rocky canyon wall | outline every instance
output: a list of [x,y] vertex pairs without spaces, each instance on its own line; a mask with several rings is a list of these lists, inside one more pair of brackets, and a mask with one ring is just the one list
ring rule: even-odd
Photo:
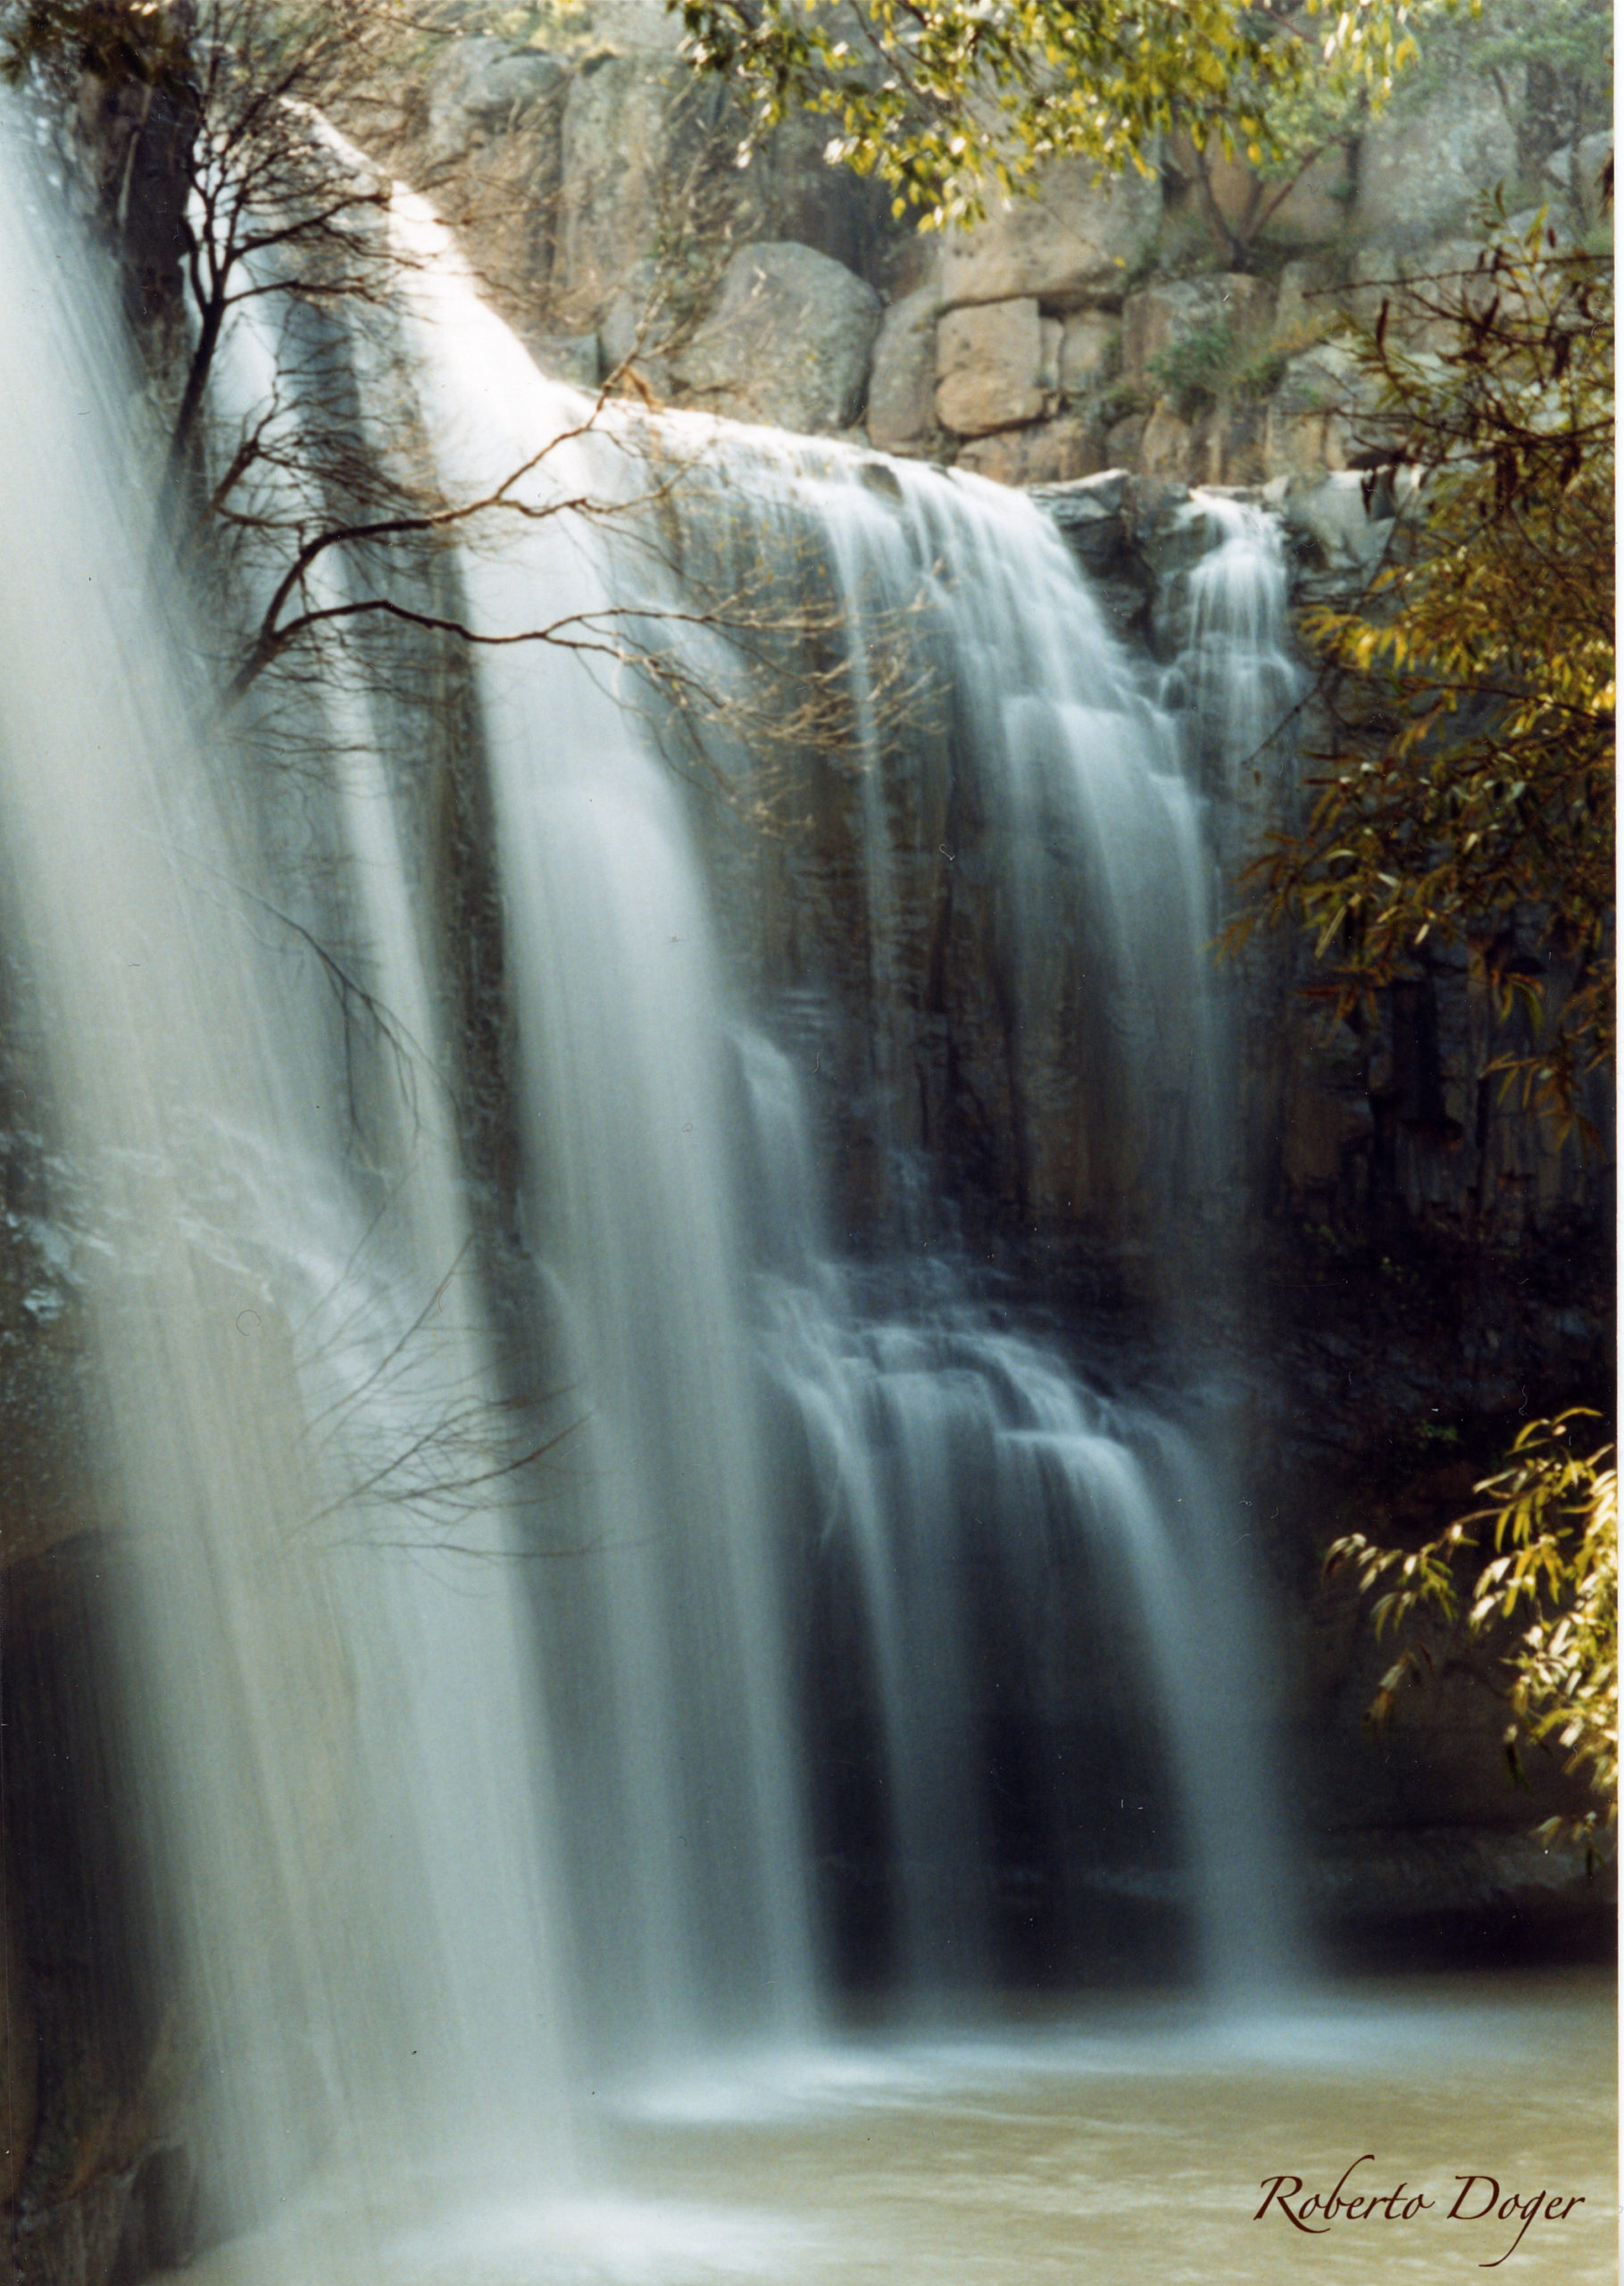
[[651,4],[618,7],[574,56],[512,50],[490,38],[456,42],[397,112],[393,154],[403,172],[441,202],[504,309],[545,365],[587,386],[606,377],[668,402],[855,440],[1017,484],[1061,482],[1115,467],[1162,480],[1230,486],[1311,477],[1347,465],[1368,402],[1353,359],[1331,338],[1344,308],[1374,315],[1377,285],[1470,263],[1478,207],[1498,190],[1515,221],[1546,204],[1561,228],[1596,230],[1611,130],[1552,100],[1547,71],[1506,65],[1491,42],[1398,97],[1390,112],[1328,146],[1294,179],[1263,180],[1242,161],[1200,155],[1177,136],[1145,154],[1145,171],[1099,182],[1079,161],[1054,163],[1035,189],[968,231],[923,235],[893,216],[880,190],[823,163],[821,123],[797,116],[741,165],[742,120],[715,85],[696,86],[675,55],[672,21]]

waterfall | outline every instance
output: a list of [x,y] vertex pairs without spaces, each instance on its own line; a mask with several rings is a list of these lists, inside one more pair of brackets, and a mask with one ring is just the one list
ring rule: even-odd
[[[108,348],[47,271],[43,222],[14,179],[6,362],[11,531],[35,536],[4,616],[6,906],[60,1139],[101,1203],[87,1231],[103,1497],[130,1547],[129,1719],[143,1736],[150,1839],[215,2075],[226,2221],[254,2214],[311,2161],[534,2165],[567,2181],[575,2074],[815,2030],[865,1978],[919,2016],[1035,1978],[1060,1987],[1184,1968],[1237,2006],[1266,1991],[1291,1948],[1228,1389],[1188,1339],[1187,1289],[1226,1271],[1237,1164],[1226,1017],[1212,969],[1216,800],[1172,697],[1117,645],[1057,537],[1027,502],[975,480],[686,418],[603,413],[541,376],[465,279],[426,207],[396,198],[402,282],[388,306],[300,317],[337,365],[286,371],[273,492],[325,407],[310,372],[343,369],[361,460],[494,505],[409,573],[335,547],[310,592],[331,607],[400,577],[480,638],[412,697],[400,634],[357,636],[339,672],[266,683],[246,764],[190,692],[176,638],[122,570],[144,554],[107,408],[76,409]],[[1198,570],[1184,687],[1237,760],[1262,699],[1225,681],[1233,546],[1268,552],[1250,523]],[[264,401],[284,344],[249,301],[224,343],[210,419],[221,454]],[[485,897],[458,903],[431,823],[449,780],[481,822]],[[508,1173],[473,1114],[467,973],[500,974],[479,1013]],[[221,626],[252,626],[276,563],[249,548]],[[1261,588],[1248,660],[1274,657],[1279,604]],[[264,777],[287,726],[318,765]],[[431,711],[453,759],[425,758]]]
[[[590,1477],[574,1531],[597,1555],[554,1623],[554,1661],[587,1679],[588,1809],[576,1814],[603,1981],[668,2048],[706,2023],[702,1989],[721,1965],[734,2022],[789,2023],[805,2014],[813,1943],[804,1890],[805,1781],[821,1756],[817,1717],[790,1703],[788,1581],[802,1566],[786,1512],[799,1509],[815,1547],[845,1541],[893,1865],[890,1964],[917,1998],[997,1982],[996,1757],[977,1673],[989,1656],[989,1610],[1009,1632],[1003,1650],[1045,1629],[1044,1604],[1079,1597],[1071,1651],[1085,1659],[1133,1647],[1120,1690],[1125,1747],[1152,1801],[1136,1840],[1121,1794],[1116,1823],[1054,1758],[1029,1706],[1008,1748],[1039,1848],[1082,1889],[1155,1880],[1192,1923],[1192,1956],[1229,1992],[1253,1990],[1278,1968],[1287,1919],[1245,1565],[1211,1436],[1113,1397],[989,1319],[931,1195],[930,1142],[908,1102],[920,1052],[920,855],[935,876],[979,864],[980,951],[1000,979],[1015,1154],[1027,1195],[1074,1196],[1079,1221],[1145,1235],[1163,1224],[1149,1293],[1191,1257],[1175,1233],[1182,1220],[1211,1256],[1235,1139],[1220,1107],[1226,1046],[1210,953],[1214,864],[1174,722],[1110,637],[1056,536],[1025,504],[994,487],[670,417],[647,426],[590,422],[579,400],[561,402],[452,265],[423,262],[434,228],[406,207],[419,270],[419,370],[446,492],[485,497],[532,463],[529,530],[462,571],[477,624],[491,633],[561,622],[599,629],[633,610],[667,668],[709,703],[686,725],[729,797],[697,818],[697,834],[657,751],[659,708],[547,645],[509,644],[480,667],[485,736],[495,782],[534,1243],[555,1283],[570,1375],[592,1412]],[[729,662],[749,641],[774,638],[820,689],[829,680],[820,653],[844,655],[829,723],[861,905],[857,1005],[839,1006],[815,959],[788,976],[766,938],[799,922],[737,821],[782,758],[762,754]],[[879,1167],[862,1300],[820,1233],[817,1150],[794,1072],[770,1032],[841,1036]],[[725,972],[706,889],[748,909],[775,992]],[[679,542],[662,546],[637,521],[647,468],[675,471]],[[619,497],[627,528],[595,544],[570,502]],[[923,836],[933,777],[958,847]],[[1210,610],[1197,628],[1195,670],[1212,680]],[[937,1244],[923,1285],[899,1252]],[[1089,1949],[1083,1902],[1060,1948]],[[743,1097],[742,1142],[728,1132],[729,1088]],[[1101,1843],[1093,1863],[1077,1866],[1079,1824]]]
[[[1177,660],[1162,688],[1162,704],[1187,709],[1195,728],[1196,767],[1208,787],[1249,822],[1252,832],[1278,812],[1294,754],[1289,734],[1304,680],[1287,645],[1287,576],[1279,523],[1253,504],[1198,490],[1182,514],[1206,543],[1184,582],[1185,622]],[[1245,834],[1233,836],[1224,855],[1233,864],[1247,845]]]
[[[183,1974],[187,2027],[208,2088],[200,2134],[214,2230],[250,2218],[312,2163],[517,2149],[567,2165],[554,1941],[539,1818],[545,1754],[501,1498],[485,1493],[498,1415],[451,1134],[430,1081],[438,1051],[383,792],[357,783],[336,836],[367,880],[372,982],[422,1067],[403,1101],[404,1069],[329,1012],[328,982],[259,877],[223,740],[207,734],[172,631],[131,572],[152,547],[152,522],[123,476],[116,348],[53,230],[53,215],[7,139],[4,160],[7,528],[14,547],[0,621],[5,921],[20,1036],[40,1042],[35,1077],[78,1189],[57,1204],[96,1356],[96,1521],[113,1528],[126,1721],[140,1748],[140,1820],[170,1973]],[[444,1551],[448,1514],[468,1559]]]
[[[834,692],[806,737],[834,744],[811,814],[795,823],[812,847],[779,862],[791,886],[728,875],[723,898],[758,915],[743,957],[763,978],[785,968],[784,943],[829,926],[816,909],[820,872],[845,872],[839,930],[857,932],[861,961],[800,955],[805,975],[775,981],[777,1026],[791,1001],[835,1003],[830,1058],[875,1155],[869,1212],[891,1238],[929,1239],[929,1217],[908,1216],[920,1161],[962,1153],[941,1067],[953,1047],[920,1025],[929,967],[948,967],[970,1020],[997,1031],[1004,1100],[982,1106],[980,1147],[1015,1210],[1101,1233],[1112,1250],[1149,1222],[1163,1239],[1168,1212],[1207,1214],[1232,1176],[1220,1097],[1227,1047],[1210,951],[1214,885],[1203,797],[1185,767],[1177,720],[1120,651],[1054,530],[1020,496],[991,483],[752,431],[712,439],[693,421],[667,417],[664,451],[687,460],[681,572],[750,619],[753,645],[775,630],[800,684]],[[720,719],[701,724],[697,741],[739,804],[771,813],[774,780],[802,766],[772,728],[748,713],[742,739]]]

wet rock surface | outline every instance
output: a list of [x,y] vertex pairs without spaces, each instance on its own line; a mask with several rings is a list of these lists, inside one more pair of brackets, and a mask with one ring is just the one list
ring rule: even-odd
[[145,2276],[157,2257],[179,2258],[190,2251],[190,2217],[179,2193],[154,2212],[157,2175],[186,2171],[179,2153],[183,2066],[158,1976],[136,1761],[125,1723],[112,1614],[121,1576],[117,1541],[82,1529],[44,1555],[7,1564],[4,1573],[4,1728],[3,1743],[6,2017],[4,2140],[7,2194],[0,2216],[18,2286],[90,2286]]

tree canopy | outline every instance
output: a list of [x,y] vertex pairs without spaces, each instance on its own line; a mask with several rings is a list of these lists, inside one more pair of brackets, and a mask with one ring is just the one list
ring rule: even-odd
[[[1427,960],[1429,941],[1463,939],[1505,1017],[1523,1015],[1524,1039],[1497,1059],[1506,1081],[1565,1124],[1581,1123],[1585,1074],[1615,1060],[1614,442],[1612,261],[1560,244],[1543,215],[1519,236],[1500,224],[1470,271],[1397,288],[1363,341],[1362,358],[1381,395],[1370,423],[1370,485],[1411,481],[1383,563],[1358,605],[1309,615],[1331,677],[1350,673],[1366,697],[1314,775],[1306,826],[1278,832],[1255,872],[1272,916],[1306,923],[1322,967],[1318,989],[1340,1014],[1353,1014]],[[1388,1720],[1399,1689],[1442,1664],[1420,1623],[1439,1621],[1481,1661],[1508,1710],[1504,1752],[1513,1778],[1529,1745],[1556,1745],[1601,1806],[1542,1830],[1576,1835],[1595,1853],[1617,1819],[1617,1479],[1610,1448],[1575,1449],[1572,1413],[1522,1429],[1503,1471],[1475,1488],[1490,1502],[1417,1550],[1385,1548],[1355,1532],[1331,1548],[1327,1572],[1351,1566],[1363,1591],[1391,1582],[1374,1606],[1375,1625],[1411,1630],[1406,1647],[1381,1680],[1370,1718]]]
[[[1353,671],[1365,693],[1344,735],[1313,771],[1306,825],[1277,834],[1255,876],[1272,916],[1306,924],[1323,967],[1320,992],[1344,1015],[1426,960],[1428,942],[1462,937],[1508,1017],[1521,1008],[1528,1043],[1500,1059],[1528,1098],[1568,1118],[1578,1108],[1583,1074],[1614,1057],[1614,450],[1611,262],[1556,246],[1543,221],[1519,238],[1501,230],[1470,271],[1397,288],[1363,343],[1366,370],[1381,386],[1368,456],[1403,466],[1412,481],[1382,564],[1356,609],[1320,611],[1308,620],[1330,669]],[[1401,300],[1404,340],[1388,320]],[[1423,324],[1434,346],[1415,346]]]
[[1172,127],[1267,165],[1286,159],[1324,108],[1357,89],[1379,104],[1414,52],[1413,21],[1456,0],[676,0],[694,63],[725,77],[762,129],[777,124],[798,105],[831,121],[829,154],[892,187],[899,212],[910,204],[937,224],[978,217],[991,188],[1012,189],[1053,157],[1080,156],[1110,170],[1145,165],[1146,139]]
[[[1328,1577],[1350,1565],[1365,1593],[1391,1581],[1371,1611],[1378,1633],[1431,1619],[1491,1657],[1491,1676],[1507,1705],[1504,1753],[1512,1777],[1522,1782],[1528,1748],[1555,1743],[1567,1774],[1586,1779],[1598,1805],[1571,1819],[1553,1817],[1540,1830],[1545,1839],[1579,1838],[1593,1856],[1610,1849],[1618,1810],[1617,1472],[1611,1448],[1576,1450],[1573,1431],[1585,1414],[1575,1410],[1553,1422],[1530,1422],[1518,1436],[1505,1470],[1476,1486],[1490,1503],[1412,1552],[1380,1548],[1358,1532],[1337,1541],[1325,1559]],[[1418,1633],[1382,1677],[1369,1717],[1378,1727],[1390,1719],[1400,1686],[1436,1670],[1445,1655]],[[1479,1567],[1463,1602],[1457,1566],[1474,1556]]]

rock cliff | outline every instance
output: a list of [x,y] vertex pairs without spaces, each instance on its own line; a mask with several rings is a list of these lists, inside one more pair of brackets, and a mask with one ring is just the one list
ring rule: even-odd
[[[402,172],[440,201],[509,316],[545,363],[569,379],[647,388],[662,400],[824,433],[857,435],[883,450],[962,466],[1010,484],[1066,482],[1111,467],[1181,484],[1245,485],[1346,466],[1364,406],[1358,373],[1331,337],[1345,309],[1375,311],[1374,286],[1470,261],[1474,214],[1493,192],[1517,215],[1547,204],[1563,228],[1595,229],[1610,138],[1553,97],[1549,71],[1508,67],[1487,39],[1400,95],[1392,107],[1280,182],[1168,137],[1140,172],[1097,182],[1080,162],[1055,162],[1035,188],[969,231],[920,235],[869,186],[823,163],[819,122],[796,117],[741,163],[742,121],[714,86],[697,88],[674,54],[671,20],[645,0],[615,11],[611,38],[579,57],[556,58],[484,38],[454,43],[401,107],[393,155]],[[753,316],[747,388],[742,386],[740,254],[752,246],[772,266],[772,324]],[[812,340],[835,338],[855,379],[809,393],[791,369]],[[807,248],[849,276],[802,261],[787,266],[785,245]]]

